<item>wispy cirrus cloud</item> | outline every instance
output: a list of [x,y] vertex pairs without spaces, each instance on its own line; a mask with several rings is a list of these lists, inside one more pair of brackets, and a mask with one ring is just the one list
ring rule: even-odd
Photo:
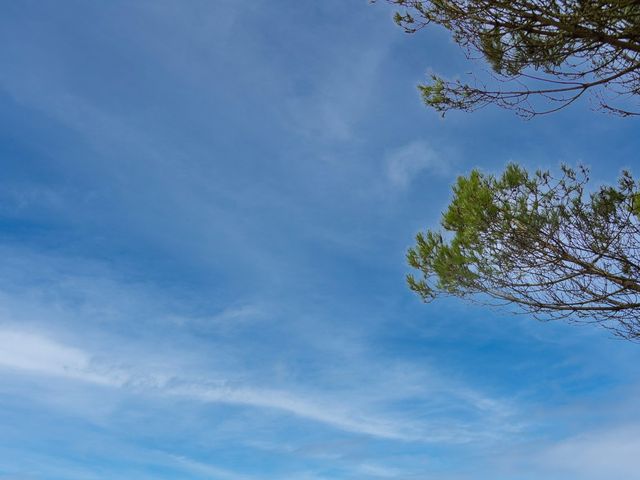
[[[319,423],[325,428],[379,439],[457,444],[479,439],[512,435],[513,429],[502,426],[503,418],[516,419],[518,410],[504,400],[493,397],[464,382],[447,379],[429,364],[380,357],[368,344],[369,333],[301,317],[269,303],[228,300],[229,307],[193,308],[148,284],[127,281],[101,263],[32,252],[26,249],[6,246],[0,250],[6,259],[0,270],[0,369],[26,377],[45,377],[51,382],[76,382],[87,387],[106,387],[126,395],[149,394],[151,398],[195,402],[201,405],[227,405],[283,415],[287,422],[306,421]],[[256,333],[269,340],[269,344],[252,340]],[[283,349],[292,353],[294,361],[281,358]],[[37,281],[25,273],[37,269],[40,273]],[[163,335],[148,334],[154,325]],[[86,324],[87,317],[93,317],[95,324]]]
[[451,159],[447,158],[441,153],[437,151],[428,143],[424,141],[418,140],[409,143],[388,153],[385,158],[388,179],[393,186],[399,188],[407,188],[415,178],[422,174],[427,174],[437,177],[444,177],[450,175],[452,170],[451,165]]
[[640,478],[636,460],[640,454],[640,425],[636,423],[627,425],[613,425],[609,428],[585,432],[548,446],[535,456],[540,465],[552,472],[561,472],[565,475],[573,476],[589,480],[606,480],[612,478],[618,478],[633,479]]
[[192,473],[205,476],[208,478],[212,478],[222,480],[248,480],[255,479],[256,477],[241,474],[206,463],[199,461],[180,455],[173,455],[169,454],[168,458],[184,469]]
[[[168,376],[166,372],[152,372],[116,358],[106,361],[103,354],[100,358],[82,349],[62,343],[43,333],[6,327],[0,327],[0,369],[31,375],[79,382],[155,396],[182,398],[203,403],[223,404],[277,411],[303,419],[323,424],[347,432],[384,439],[408,441],[440,441],[457,443],[473,436],[473,432],[460,429],[460,425],[452,424],[445,428],[430,429],[428,424],[417,425],[407,419],[385,415],[371,411],[356,398],[343,395],[347,392],[335,392],[336,401],[328,401],[325,394],[316,393],[310,396],[276,388],[246,385],[219,377],[207,378],[175,374]],[[486,411],[485,400],[471,399]],[[460,398],[469,397],[469,392],[461,391]],[[123,362],[130,364],[126,369],[122,367]]]
[[90,364],[91,357],[82,350],[64,345],[42,335],[11,329],[0,329],[0,368],[16,370],[41,375],[59,377],[88,382],[101,385],[118,386],[122,385],[122,380],[108,375],[98,373],[93,370]]

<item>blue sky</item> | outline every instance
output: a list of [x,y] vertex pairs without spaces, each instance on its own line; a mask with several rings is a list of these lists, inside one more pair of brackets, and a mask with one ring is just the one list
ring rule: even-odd
[[639,346],[615,339],[599,328],[548,323],[451,300],[424,305],[405,288],[405,252],[417,230],[436,226],[455,177],[477,167],[496,172],[512,160],[533,168],[556,168],[561,162],[590,165],[594,184],[614,182],[621,168],[637,169],[638,121],[594,113],[586,101],[553,116],[523,121],[510,112],[489,108],[473,114],[452,113],[443,119],[420,104],[415,86],[430,71],[453,76],[473,69],[442,30],[407,37],[391,22],[391,9],[362,0],[288,1],[32,1],[4,2],[0,26],[0,153],[0,460],[0,480],[148,479],[291,480],[366,479],[511,480],[640,478],[635,460],[640,453]]

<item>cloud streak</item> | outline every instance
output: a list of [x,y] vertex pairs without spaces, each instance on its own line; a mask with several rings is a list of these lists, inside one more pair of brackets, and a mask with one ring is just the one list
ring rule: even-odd
[[640,478],[636,460],[640,454],[640,426],[636,424],[604,430],[590,432],[570,438],[550,446],[537,456],[540,465],[544,465],[549,471],[560,471],[580,478],[592,480],[604,480],[612,478],[624,478],[629,479]]
[[396,440],[420,440],[416,435],[412,435],[391,421],[356,413],[348,408],[322,404],[288,392],[272,389],[230,386],[219,382],[217,386],[211,382],[196,383],[183,378],[165,378],[160,374],[149,373],[135,374],[107,365],[102,365],[92,360],[93,356],[83,350],[65,345],[40,334],[4,328],[0,330],[0,367],[28,374],[61,378],[103,386],[127,389],[136,392],[182,397],[206,403],[216,403],[276,410],[305,419],[322,423],[349,432]]
[[[217,404],[273,410],[305,420],[316,422],[350,433],[388,440],[455,443],[468,441],[476,436],[485,434],[463,426],[457,422],[431,427],[423,421],[416,423],[397,416],[389,416],[373,411],[359,399],[334,391],[333,400],[326,400],[326,393],[310,392],[303,394],[283,389],[249,385],[242,382],[225,380],[219,377],[207,378],[156,371],[114,358],[109,363],[86,351],[60,342],[43,333],[21,330],[6,326],[0,328],[0,369],[17,372],[21,374],[61,379],[117,389],[134,394],[142,394],[170,398],[181,398],[206,404]],[[501,403],[487,398],[466,388],[449,386],[448,394],[487,415],[510,416]],[[129,364],[125,369],[118,365]],[[392,393],[390,400],[396,395]]]
[[59,377],[107,386],[120,386],[124,383],[122,377],[108,375],[95,372],[91,367],[90,362],[91,357],[81,350],[61,344],[41,335],[9,329],[0,329],[0,367],[40,375]]

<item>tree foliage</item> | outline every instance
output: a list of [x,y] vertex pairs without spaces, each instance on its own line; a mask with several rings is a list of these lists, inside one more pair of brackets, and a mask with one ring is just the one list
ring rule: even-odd
[[570,320],[601,323],[627,339],[640,339],[640,200],[639,185],[628,172],[622,172],[617,186],[603,186],[592,192],[587,191],[588,170],[563,167],[561,176],[554,179],[549,172],[538,171],[532,174],[512,163],[498,178],[475,170],[467,177],[459,177],[453,189],[454,196],[440,223],[445,232],[432,230],[417,234],[416,245],[409,250],[407,258],[410,266],[419,271],[419,277],[408,276],[409,287],[427,301],[446,294],[493,304],[513,304],[541,319],[565,318]]
[[637,105],[637,95],[640,91],[640,1],[630,0],[386,0],[400,8],[394,19],[407,33],[413,33],[431,24],[441,25],[452,32],[453,38],[472,58],[480,54],[491,64],[496,81],[489,87],[474,76],[470,82],[448,81],[433,75],[431,83],[419,86],[424,102],[443,114],[450,110],[472,111],[491,103],[511,109],[526,117],[553,112],[568,106],[588,91],[592,93],[598,108],[624,116],[639,114],[627,102]]

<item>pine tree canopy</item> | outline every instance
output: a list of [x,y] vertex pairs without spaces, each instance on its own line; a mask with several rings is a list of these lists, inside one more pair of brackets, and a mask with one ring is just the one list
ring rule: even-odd
[[635,0],[386,0],[399,8],[394,19],[407,33],[414,33],[431,24],[441,25],[452,33],[454,41],[464,48],[470,58],[483,57],[491,67],[491,78],[483,80],[474,74],[470,81],[446,80],[436,75],[432,76],[430,83],[419,86],[424,102],[443,114],[451,110],[472,111],[492,103],[512,110],[525,117],[554,112],[566,107],[589,91],[596,108],[623,116],[639,115],[638,95],[640,91],[640,2]]
[[443,215],[441,225],[444,231],[429,230],[416,236],[416,244],[408,252],[408,263],[419,272],[418,278],[408,275],[408,285],[426,301],[445,295],[451,295],[490,304],[514,305],[540,319],[564,318],[569,320],[600,323],[626,339],[640,339],[640,186],[628,172],[622,172],[617,186],[603,186],[594,191],[587,190],[588,174],[586,168],[572,169],[564,166],[560,176],[554,179],[549,172],[538,171],[533,174],[511,163],[500,177],[473,170],[469,176],[459,177],[453,189],[453,200]]

